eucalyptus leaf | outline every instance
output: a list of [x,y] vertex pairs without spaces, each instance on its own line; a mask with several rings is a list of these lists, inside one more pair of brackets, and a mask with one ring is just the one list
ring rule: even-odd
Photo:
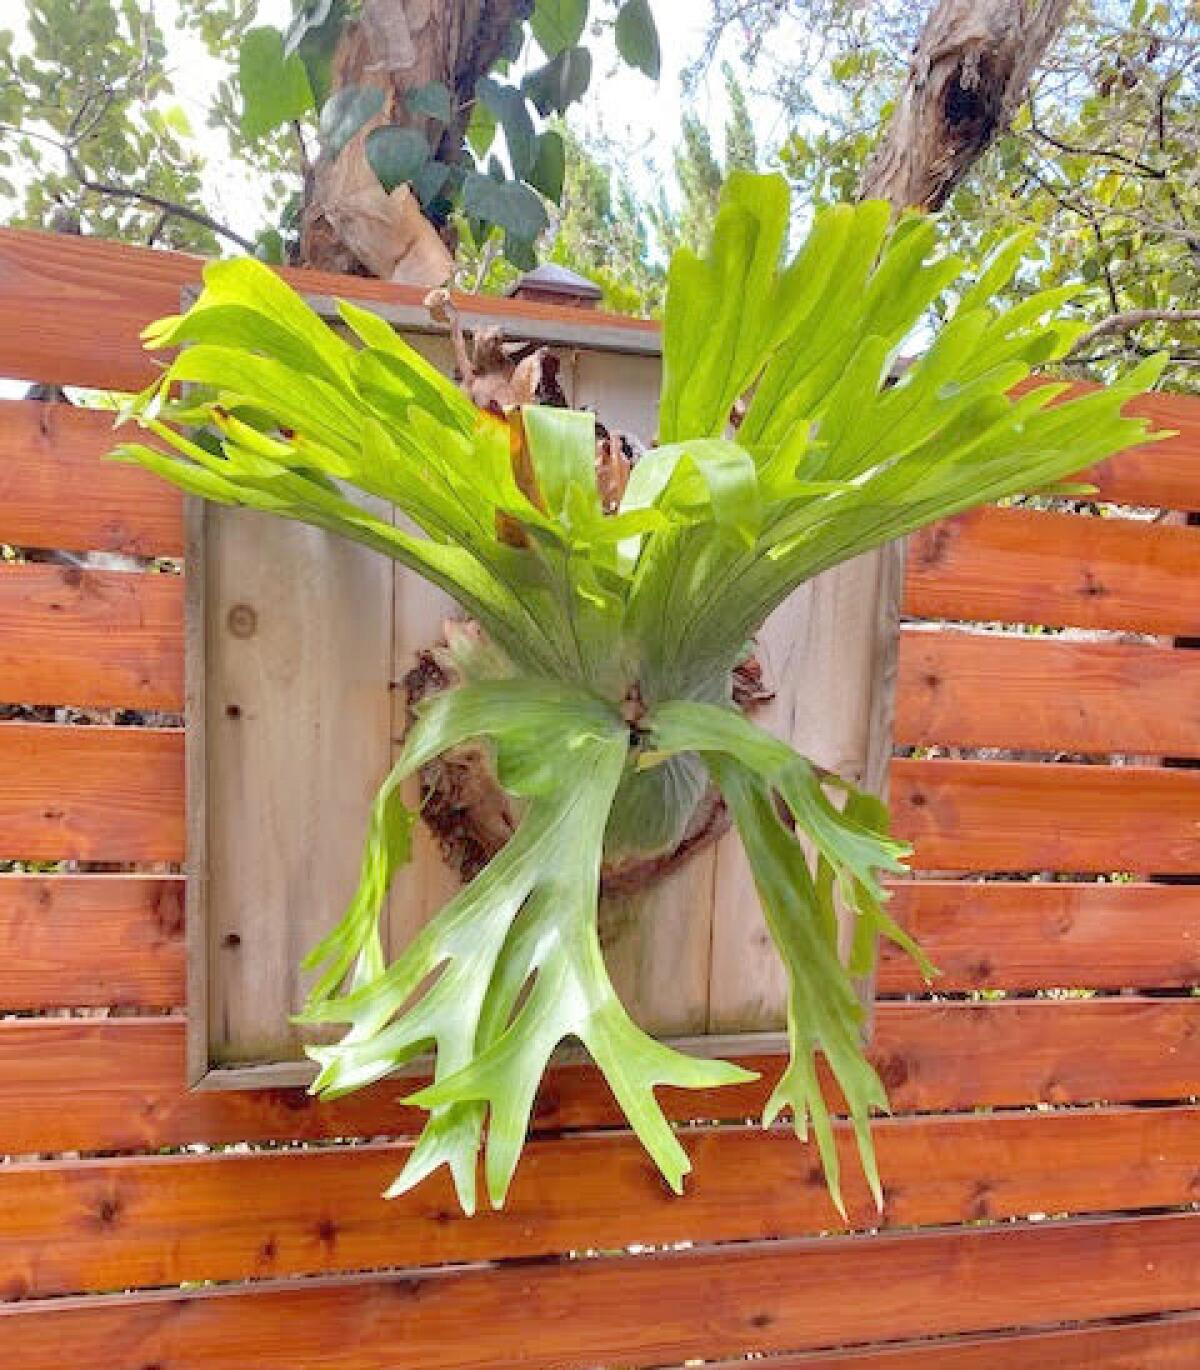
[[517,87],[503,85],[489,77],[484,77],[476,85],[476,97],[495,117],[503,128],[513,170],[519,178],[525,176],[533,166],[537,151],[537,139],[524,94]]
[[424,137],[417,130],[388,125],[371,130],[365,141],[365,151],[368,162],[386,191],[390,191],[400,184],[414,182],[429,159],[429,147]]
[[470,216],[501,227],[515,238],[530,242],[548,227],[549,220],[541,200],[531,188],[515,182],[495,180],[491,177],[477,173],[469,173],[465,178],[463,196],[464,209]]
[[565,49],[578,43],[586,24],[588,13],[588,0],[536,0],[529,24],[534,37],[548,58],[554,58]]
[[242,100],[241,128],[246,137],[256,139],[293,120],[302,118],[312,110],[314,104],[312,91],[303,61],[295,54],[285,56],[282,36],[277,29],[262,27],[249,30],[243,38],[239,52],[238,82]]
[[615,40],[618,52],[625,61],[656,81],[661,68],[661,54],[657,28],[648,0],[624,0],[618,13],[615,25]]
[[323,149],[330,158],[336,157],[355,134],[383,108],[385,94],[378,87],[356,85],[341,88],[327,100],[321,111],[318,132]]
[[449,89],[443,83],[434,81],[410,91],[405,98],[406,107],[413,113],[424,116],[447,126],[453,118],[453,98]]
[[538,136],[536,157],[533,165],[526,177],[527,182],[556,205],[561,202],[565,179],[566,157],[564,140],[556,129],[546,129]]
[[532,101],[542,116],[565,112],[570,105],[581,99],[589,86],[592,74],[592,56],[587,48],[576,45],[565,49],[545,65],[526,75],[522,81],[522,88]]

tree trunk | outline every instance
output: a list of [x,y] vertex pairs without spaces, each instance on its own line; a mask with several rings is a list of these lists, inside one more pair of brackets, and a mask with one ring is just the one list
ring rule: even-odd
[[[379,87],[386,97],[380,113],[359,131],[333,160],[323,155],[316,164],[306,198],[301,237],[301,264],[343,274],[362,274],[432,286],[444,283],[454,266],[451,251],[438,228],[425,217],[415,196],[404,185],[387,194],[366,161],[365,140],[371,129],[388,123],[417,129],[430,140],[439,159],[450,163],[458,158],[476,84],[497,59],[512,24],[529,14],[534,0],[364,0],[360,19],[345,28],[334,58],[333,90],[358,85]],[[405,98],[411,91],[438,81],[450,90],[456,115],[448,129],[409,111]]]
[[1067,16],[1071,0],[937,0],[915,47],[905,86],[897,101],[893,117],[863,175],[859,189],[860,198],[887,198],[897,210],[910,207],[938,210],[984,152],[1007,127],[1026,95],[1030,80]]

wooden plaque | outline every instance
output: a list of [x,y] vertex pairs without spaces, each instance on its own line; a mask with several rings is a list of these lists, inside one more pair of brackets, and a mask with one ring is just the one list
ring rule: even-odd
[[[341,915],[355,887],[370,803],[397,754],[405,722],[402,679],[457,607],[440,592],[377,553],[299,523],[188,500],[187,516],[188,1069],[192,1084],[205,1089],[306,1084],[315,1073],[290,1018],[305,998],[301,958]],[[634,1017],[648,1030],[702,1052],[784,1049],[784,979],[735,835],[696,855],[648,892],[605,901],[601,932],[614,982]],[[801,589],[773,615],[759,638],[759,655],[775,699],[754,715],[816,761],[882,794],[891,747],[891,711],[902,558],[899,544],[834,570]],[[661,370],[658,333],[594,320],[581,310],[577,324],[503,318],[507,337],[552,345],[561,357],[560,380],[572,406],[594,409],[608,425],[649,438],[654,434]],[[446,901],[458,883],[419,824],[414,861],[395,878],[386,918],[385,941],[393,952]],[[449,339],[417,308],[379,309],[428,358],[449,369]]]

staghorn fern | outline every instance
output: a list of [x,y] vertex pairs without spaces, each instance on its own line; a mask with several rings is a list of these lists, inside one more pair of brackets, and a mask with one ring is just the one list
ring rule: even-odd
[[[422,706],[401,758],[372,807],[359,887],[345,915],[305,963],[318,973],[301,1021],[349,1024],[339,1043],[309,1049],[321,1069],[313,1088],[328,1099],[380,1079],[433,1048],[434,1081],[408,1098],[430,1115],[392,1195],[448,1164],[464,1211],[473,1212],[479,1151],[492,1204],[502,1204],[519,1157],[539,1081],[560,1042],[577,1037],[596,1061],[645,1147],[677,1192],[690,1163],[653,1094],[658,1085],[707,1088],[752,1078],[735,1064],[687,1057],[650,1038],[631,1021],[608,980],[596,926],[602,860],[672,850],[711,779],[724,797],[751,864],[765,917],[787,972],[790,1060],[766,1107],[766,1122],[789,1110],[802,1136],[811,1120],[833,1200],[842,1210],[837,1155],[815,1064],[824,1055],[848,1105],[867,1179],[880,1200],[868,1115],[887,1106],[882,1085],[863,1054],[851,975],[869,970],[878,933],[923,956],[887,914],[879,873],[904,869],[881,803],[815,768],[731,707],[730,672],[766,616],[803,581],[838,563],[970,506],[1049,485],[1148,436],[1120,408],[1159,375],[1153,359],[1114,387],[1059,403],[1060,383],[1009,396],[1034,366],[1064,357],[1083,326],[1054,318],[1072,292],[1052,290],[999,314],[989,300],[1014,274],[1024,242],[1006,243],[971,281],[958,258],[938,254],[935,223],[910,217],[893,226],[884,203],[834,207],[820,215],[797,258],[781,265],[789,201],[781,178],[735,175],[727,186],[707,257],[678,252],[669,273],[659,445],[636,465],[618,511],[606,517],[597,495],[591,415],[529,406],[500,419],[479,410],[375,316],[346,302],[338,310],[355,343],[330,330],[279,278],[251,260],[211,264],[197,305],[146,330],[149,347],[188,345],[127,412],[169,445],[172,454],[130,443],[116,452],[204,498],[301,520],[375,548],[449,592],[491,639],[486,667]],[[490,743],[500,783],[522,808],[516,835],[388,965],[380,941],[379,915],[392,872],[408,858],[413,815],[399,798],[402,779],[469,738]],[[957,301],[926,351],[893,386],[888,377],[899,346],[936,300]],[[355,503],[351,489],[395,503],[419,533],[391,526]],[[849,967],[837,958],[836,900],[853,911],[857,927]],[[736,403],[746,407],[734,441],[725,435]],[[191,400],[171,401],[172,386],[199,387]]]

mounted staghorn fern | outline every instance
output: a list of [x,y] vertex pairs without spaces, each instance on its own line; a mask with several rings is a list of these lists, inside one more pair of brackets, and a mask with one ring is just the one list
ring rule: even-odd
[[[871,1189],[881,1199],[868,1119],[887,1099],[863,1052],[852,976],[869,971],[878,934],[896,941],[932,969],[887,912],[880,874],[904,869],[880,802],[817,768],[733,708],[730,674],[768,614],[806,579],[941,517],[1012,494],[1042,488],[1147,437],[1145,424],[1120,418],[1121,406],[1158,376],[1156,359],[1111,388],[1052,405],[1067,387],[1052,383],[1009,397],[1034,366],[1064,357],[1083,326],[1054,318],[1071,292],[1049,291],[998,314],[988,302],[1015,272],[1023,242],[1004,245],[972,282],[958,259],[938,254],[935,224],[915,217],[892,226],[884,203],[836,207],[820,215],[797,258],[781,266],[789,203],[781,178],[736,175],[725,192],[708,257],[679,252],[670,266],[658,443],[634,468],[617,511],[605,514],[597,491],[593,416],[528,405],[499,418],[479,410],[375,316],[346,302],[338,306],[353,343],[327,327],[279,278],[251,260],[211,264],[195,307],[146,331],[149,347],[187,346],[129,412],[172,450],[129,444],[116,452],[204,498],[299,519],[377,549],[449,592],[483,629],[484,647],[462,653],[458,684],[421,705],[400,759],[372,807],[359,887],[343,919],[307,959],[317,977],[300,1021],[349,1024],[337,1045],[313,1047],[319,1094],[330,1099],[379,1079],[433,1049],[434,1080],[407,1100],[430,1114],[392,1195],[448,1164],[464,1210],[473,1212],[479,1152],[492,1204],[502,1205],[524,1141],[537,1087],[558,1044],[577,1037],[595,1060],[644,1146],[677,1192],[690,1163],[655,1098],[656,1085],[709,1088],[752,1078],[734,1064],[688,1057],[650,1038],[631,1021],[608,978],[596,926],[601,863],[672,852],[712,783],[719,789],[742,841],[788,981],[789,1062],[765,1109],[766,1123],[789,1110],[802,1136],[811,1121],[833,1199],[842,1208],[832,1127],[816,1069],[823,1054],[846,1100]],[[394,870],[408,859],[414,815],[400,799],[401,782],[452,747],[481,739],[490,745],[497,777],[521,817],[513,837],[389,965],[381,948],[380,911]],[[955,303],[924,354],[889,384],[899,345],[944,295]],[[375,518],[350,497],[353,490],[394,503],[418,533]],[[855,918],[850,965],[838,960],[837,903]],[[196,387],[190,399],[170,400],[175,385]]]

